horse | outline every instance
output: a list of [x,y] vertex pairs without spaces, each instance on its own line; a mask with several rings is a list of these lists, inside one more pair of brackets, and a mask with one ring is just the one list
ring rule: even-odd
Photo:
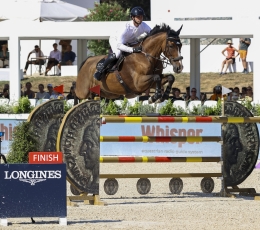
[[[164,68],[169,64],[173,66],[173,71],[176,73],[181,73],[183,69],[181,51],[182,44],[179,37],[182,26],[176,31],[172,29],[167,24],[157,25],[153,28],[145,39],[136,45],[143,47],[141,53],[133,53],[129,55],[125,55],[123,61],[119,66],[118,70],[113,72],[109,72],[98,82],[93,76],[96,70],[97,63],[106,56],[104,55],[88,57],[82,64],[77,77],[75,93],[79,99],[87,99],[90,95],[90,88],[100,85],[100,96],[109,99],[115,99],[124,94],[126,98],[133,98],[141,94],[150,88],[155,88],[155,92],[153,96],[149,98],[149,104],[154,102],[159,103],[168,99],[175,78],[172,74],[166,75],[162,74]],[[169,82],[164,92],[161,91],[162,84]]]

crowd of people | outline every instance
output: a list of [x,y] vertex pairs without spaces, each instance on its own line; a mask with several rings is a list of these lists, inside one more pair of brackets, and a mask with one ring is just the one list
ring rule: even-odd
[[[62,51],[61,51],[57,49],[58,45],[57,43],[53,43],[53,49],[50,53],[49,56],[44,56],[44,54],[38,45],[35,45],[34,49],[28,54],[27,59],[23,73],[26,74],[28,69],[29,65],[39,65],[39,72],[41,76],[43,74],[42,69],[42,67],[48,60],[45,72],[45,76],[48,76],[48,72],[53,68],[51,67],[57,66],[60,70],[62,65],[72,65],[75,60],[76,56],[75,52],[72,51],[72,47],[70,44],[70,40],[66,41],[67,40],[61,40],[59,44],[62,46]],[[31,58],[31,61],[30,59],[30,55],[34,53],[35,54],[35,58]],[[56,75],[61,75],[60,73]]]
[[[21,86],[21,97],[27,97],[30,99],[53,99],[62,98],[67,100],[72,99],[74,99],[75,93],[74,87],[73,84],[70,88],[70,92],[65,96],[63,92],[63,86],[54,86],[51,84],[47,84],[47,89],[45,92],[45,88],[43,84],[39,84],[38,87],[38,91],[36,92],[32,91],[32,86],[31,82],[26,82],[25,87],[24,89],[22,83]],[[0,93],[0,97],[9,99],[9,84],[5,84],[2,93]]]
[[[190,86],[186,87],[186,91],[182,94],[179,88],[172,88],[171,94],[169,98],[173,102],[177,100],[188,101],[186,102],[197,100],[201,100],[199,101],[203,102],[207,100],[212,100],[217,101],[223,97],[223,99],[229,101],[233,101],[244,100],[253,101],[253,93],[252,88],[251,86],[243,87],[242,87],[240,91],[239,87],[229,88],[231,92],[226,95],[222,95],[222,86],[218,85],[213,88],[213,89],[212,93],[203,93],[205,92],[200,93],[200,95],[197,94],[197,89],[193,87],[194,88],[190,88]],[[139,97],[139,101],[143,101],[148,100],[151,95],[150,90],[149,88],[145,93],[145,94]]]

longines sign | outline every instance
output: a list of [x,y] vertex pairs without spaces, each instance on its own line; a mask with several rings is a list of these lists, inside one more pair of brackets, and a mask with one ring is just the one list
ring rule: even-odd
[[55,217],[66,216],[66,164],[0,164],[0,189],[1,193],[0,200],[0,218],[23,217]]

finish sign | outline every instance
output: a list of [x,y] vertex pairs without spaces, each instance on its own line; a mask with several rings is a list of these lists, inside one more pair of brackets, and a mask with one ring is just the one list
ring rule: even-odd
[[63,163],[63,157],[62,152],[29,152],[29,163],[32,164],[59,164]]

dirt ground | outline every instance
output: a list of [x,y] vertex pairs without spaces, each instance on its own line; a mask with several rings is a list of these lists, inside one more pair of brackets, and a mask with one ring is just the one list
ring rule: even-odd
[[[113,196],[106,195],[103,189],[104,179],[100,180],[100,195],[102,200],[107,202],[108,206],[98,206],[86,205],[78,201],[78,207],[73,207],[69,206],[67,209],[67,215],[68,227],[59,226],[58,222],[58,218],[35,218],[36,224],[31,224],[30,218],[12,218],[8,219],[9,227],[0,227],[0,229],[30,229],[34,230],[39,229],[108,229],[180,229],[227,229],[231,230],[248,229],[260,229],[260,201],[255,201],[253,197],[239,196],[236,198],[224,198],[217,195],[221,188],[221,181],[214,177],[215,187],[212,194],[201,193],[200,184],[201,178],[183,178],[183,192],[179,195],[170,194],[169,185],[170,178],[162,178],[160,179],[150,179],[151,183],[151,190],[149,194],[145,195],[141,195],[137,192],[136,187],[137,179],[118,179],[119,185],[119,191]],[[215,172],[220,172],[220,165],[217,163],[131,163],[129,164],[101,164],[101,173],[188,173],[193,173],[200,172],[204,173]],[[260,190],[260,169],[255,169],[245,182],[239,187],[254,187],[258,193]],[[68,184],[68,189],[67,194],[71,195]]]

